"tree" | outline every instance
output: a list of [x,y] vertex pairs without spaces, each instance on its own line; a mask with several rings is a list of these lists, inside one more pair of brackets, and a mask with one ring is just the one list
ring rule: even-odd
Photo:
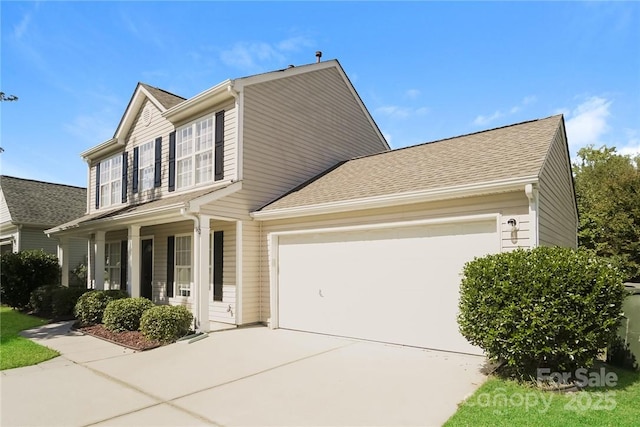
[[619,262],[627,280],[640,281],[640,156],[633,157],[616,153],[616,148],[602,147],[596,150],[592,145],[578,150],[579,160],[573,166],[576,194],[579,216],[578,240],[581,247],[594,249],[598,255],[611,258]]
[[7,95],[3,92],[0,92],[0,101],[17,101],[18,99],[18,97],[14,95]]

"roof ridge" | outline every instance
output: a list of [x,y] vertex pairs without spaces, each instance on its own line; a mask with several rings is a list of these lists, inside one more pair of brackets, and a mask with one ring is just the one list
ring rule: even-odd
[[8,178],[13,179],[24,181],[27,181],[36,183],[40,183],[50,185],[63,186],[65,187],[81,189],[86,190],[86,187],[82,187],[68,184],[58,183],[49,182],[40,180],[25,178],[16,177],[2,174],[4,175],[0,175],[0,179],[4,179]]
[[483,130],[441,139],[434,140],[392,149],[391,150],[367,155],[360,156],[349,159],[349,161],[381,155],[419,147],[427,145],[451,140],[480,134],[522,125],[550,119],[556,117],[563,117],[562,113],[542,118],[528,120],[516,123]]

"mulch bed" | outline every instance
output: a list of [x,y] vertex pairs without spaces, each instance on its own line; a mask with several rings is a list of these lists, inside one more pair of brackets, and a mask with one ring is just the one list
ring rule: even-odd
[[89,335],[138,351],[143,351],[155,348],[161,346],[160,342],[148,339],[139,331],[112,332],[105,328],[101,323],[97,325],[82,327],[75,327],[76,330]]

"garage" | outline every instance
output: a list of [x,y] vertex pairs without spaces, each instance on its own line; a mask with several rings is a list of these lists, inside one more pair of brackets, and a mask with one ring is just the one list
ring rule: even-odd
[[441,350],[475,354],[483,354],[480,349],[469,344],[458,332],[457,321],[460,275],[463,264],[477,256],[500,252],[500,241],[497,229],[497,215],[480,219],[449,222],[421,222],[299,232],[276,235],[273,241],[277,265],[274,298],[278,326],[282,328],[349,337]]

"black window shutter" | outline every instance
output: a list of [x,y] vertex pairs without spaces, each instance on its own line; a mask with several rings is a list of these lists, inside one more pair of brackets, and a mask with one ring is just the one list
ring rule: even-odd
[[167,297],[173,297],[174,280],[174,276],[175,250],[175,236],[168,236],[167,241],[167,274],[166,293]]
[[137,194],[138,190],[139,176],[139,147],[135,147],[133,153],[133,163],[132,186],[132,192]]
[[213,286],[214,290],[213,301],[223,301],[223,256],[224,244],[223,231],[215,231],[213,237]]
[[175,191],[175,170],[176,140],[176,132],[174,131],[169,134],[169,166],[168,181],[169,179],[168,187],[168,191]]
[[155,154],[154,177],[154,187],[156,188],[161,186],[161,164],[162,142],[162,137],[158,137],[155,141]]
[[124,151],[122,161],[122,183],[121,187],[122,191],[122,201],[123,203],[127,202],[128,184],[128,153]]
[[224,111],[219,111],[221,112],[216,113],[215,120],[215,150],[214,154],[215,168],[215,181],[222,180],[224,177]]
[[120,290],[127,290],[127,279],[128,257],[128,241],[124,239],[121,243],[121,259],[120,270],[121,268],[120,275]]
[[95,208],[99,210],[100,204],[100,163],[97,163],[96,168],[96,176],[95,197]]

